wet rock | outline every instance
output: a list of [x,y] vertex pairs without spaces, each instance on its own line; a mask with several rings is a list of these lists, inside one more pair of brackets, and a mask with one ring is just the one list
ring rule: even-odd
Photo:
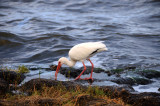
[[142,78],[133,77],[131,78],[119,78],[111,80],[111,81],[116,83],[119,84],[123,84],[134,85],[139,84],[144,85],[148,84],[153,82],[152,81],[148,79]]
[[124,68],[126,69],[124,70],[135,70],[136,68],[136,66],[129,66]]
[[110,71],[105,71],[105,74],[106,72],[108,76],[111,76],[112,75]]
[[57,65],[50,65],[50,69],[53,71],[56,71],[57,67]]
[[8,71],[0,70],[0,78],[5,80],[6,81],[8,82],[6,83],[13,84],[19,84],[23,81],[25,77],[24,74],[13,72],[15,71]]
[[[75,78],[83,71],[83,67],[82,67],[78,69],[76,69],[68,67],[61,67],[60,71],[59,72],[64,75],[66,76],[64,77],[67,77],[72,78],[70,77]],[[83,75],[86,74],[90,74],[91,72],[92,67],[88,66],[87,65],[86,70],[83,74]],[[94,68],[93,71],[93,72],[97,73],[104,72],[106,71],[100,68]],[[51,70],[56,71],[57,66],[55,65],[51,65],[50,68]]]
[[151,70],[145,70],[141,71],[138,71],[137,73],[145,77],[150,79],[153,78],[160,78],[160,72],[159,71]]
[[[105,70],[100,68],[94,68],[93,71],[94,72],[96,73],[105,72]],[[55,71],[57,69],[57,65],[50,65],[50,70]],[[92,67],[90,66],[86,66],[86,69],[87,73],[91,72]],[[67,70],[68,69],[72,71],[77,69],[66,67],[61,67],[62,69],[66,69]],[[77,70],[81,70],[81,71],[85,68],[83,67],[82,67]]]
[[[68,68],[62,68],[60,71],[61,74],[65,75],[65,77],[67,77],[72,78],[70,77],[75,78],[83,71],[80,69],[75,69],[67,67]],[[86,74],[86,72],[83,73]]]
[[[76,69],[68,67],[61,67],[61,68],[59,72],[64,75],[66,76],[64,77],[68,77],[71,78],[69,77],[75,78],[80,74],[82,70],[80,69]],[[56,71],[57,67],[56,65],[51,65],[50,68],[52,71]]]
[[8,92],[9,88],[9,84],[4,80],[0,78],[0,95],[2,95]]
[[123,69],[112,69],[110,72],[113,74],[119,74],[123,72],[125,70]]
[[[100,68],[95,68],[94,67],[93,72],[98,73],[105,72],[105,70]],[[87,73],[86,74],[92,73],[91,72],[92,67],[90,66],[85,67],[88,69],[86,69]],[[81,70],[83,70],[83,67],[81,67]]]
[[108,76],[114,75],[115,73],[116,77],[120,77],[121,75],[120,74],[124,72],[124,69],[111,69],[113,70],[103,71],[108,74]]
[[134,88],[130,85],[126,84],[121,85],[117,86],[120,87],[118,89],[122,90],[126,90],[128,92],[135,92]]

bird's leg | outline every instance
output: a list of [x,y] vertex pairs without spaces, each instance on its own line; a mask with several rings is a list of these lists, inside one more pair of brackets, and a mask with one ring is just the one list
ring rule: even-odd
[[80,73],[80,75],[74,80],[81,79],[80,77],[84,72],[86,70],[86,66],[85,66],[84,62],[82,62],[84,67],[83,71]]
[[92,66],[91,73],[90,77],[89,78],[85,78],[83,79],[87,80],[91,79],[93,81],[92,75],[93,71],[94,65],[91,61],[90,59],[86,59],[89,60]]

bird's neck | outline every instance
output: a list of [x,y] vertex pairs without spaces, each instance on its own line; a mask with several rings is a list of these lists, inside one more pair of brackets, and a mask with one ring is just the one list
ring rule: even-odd
[[73,67],[75,65],[76,61],[72,60],[70,60],[66,59],[66,63],[65,61],[66,65],[68,65],[69,67]]

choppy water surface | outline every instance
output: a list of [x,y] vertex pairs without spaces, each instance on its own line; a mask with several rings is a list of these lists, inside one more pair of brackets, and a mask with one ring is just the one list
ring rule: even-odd
[[[61,56],[68,56],[68,52],[70,48],[76,44],[83,42],[96,41],[105,41],[105,43],[109,49],[107,52],[100,53],[90,59],[95,63],[95,67],[101,67],[105,69],[110,69],[121,68],[129,66],[135,66],[139,68],[149,69],[155,69],[160,71],[160,0],[0,0],[0,64],[14,67],[18,64],[30,64],[29,66],[41,65],[41,67],[50,65],[53,61],[54,65]],[[82,66],[81,63],[76,64],[77,67]]]

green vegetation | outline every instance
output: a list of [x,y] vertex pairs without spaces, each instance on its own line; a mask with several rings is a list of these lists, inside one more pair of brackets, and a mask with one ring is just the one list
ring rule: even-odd
[[30,72],[28,68],[26,66],[22,65],[23,66],[18,66],[18,69],[17,70],[6,67],[2,67],[1,65],[0,70],[4,71],[2,70],[7,71],[14,71],[18,73],[26,73]]
[[87,93],[94,96],[105,96],[105,95],[104,91],[99,88],[98,86],[94,87],[89,86],[86,92]]
[[8,71],[16,71],[10,68],[1,66],[0,69],[0,70],[5,71],[3,70]]
[[17,103],[21,105],[43,105],[38,103],[44,102],[43,106],[44,105],[50,105],[54,104],[55,105],[69,106],[78,105],[76,104],[81,105],[85,103],[89,103],[90,101],[90,104],[98,105],[109,104],[117,104],[124,106],[128,106],[122,100],[118,98],[116,99],[112,99],[107,96],[103,90],[98,87],[94,87],[90,86],[89,87],[85,89],[80,87],[81,86],[76,86],[76,88],[72,89],[67,89],[63,84],[59,83],[59,85],[50,87],[48,87],[44,85],[42,88],[43,89],[38,90],[34,87],[32,91],[32,95],[28,96],[24,95],[25,94],[19,95],[11,95],[7,94],[5,98],[5,101],[8,101],[12,103]]
[[142,70],[143,72],[148,73],[154,73],[159,71],[153,70]]
[[28,73],[29,72],[28,68],[23,65],[21,66],[19,66],[17,72],[20,73]]
[[112,69],[111,72],[114,73],[120,73],[124,71],[124,69]]
[[39,71],[38,75],[39,73],[39,77],[40,79],[40,75],[43,73],[40,71]]

